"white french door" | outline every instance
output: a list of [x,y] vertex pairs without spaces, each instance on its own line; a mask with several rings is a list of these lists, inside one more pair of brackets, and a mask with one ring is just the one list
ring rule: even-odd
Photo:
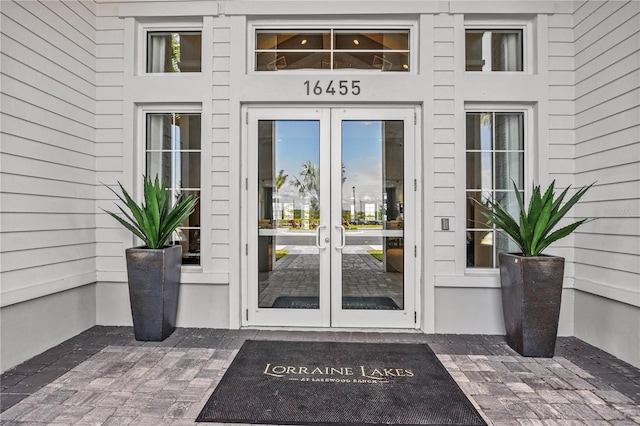
[[247,108],[246,147],[246,277],[243,300],[246,311],[242,325],[268,326],[414,328],[419,277],[416,259],[418,224],[416,212],[416,141],[415,108]]

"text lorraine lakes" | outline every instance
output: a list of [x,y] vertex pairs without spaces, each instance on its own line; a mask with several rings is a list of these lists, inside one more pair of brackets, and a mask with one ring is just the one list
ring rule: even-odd
[[271,377],[310,382],[329,382],[352,383],[386,383],[399,378],[411,378],[415,376],[411,370],[400,368],[368,367],[364,366],[346,367],[316,366],[293,366],[275,365],[268,363],[264,366],[263,374]]

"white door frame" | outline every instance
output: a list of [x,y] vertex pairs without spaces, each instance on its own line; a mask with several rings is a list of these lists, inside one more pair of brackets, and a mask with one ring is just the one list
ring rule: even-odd
[[[422,200],[416,184],[421,181],[421,162],[420,130],[417,118],[421,114],[418,106],[348,106],[333,107],[253,105],[242,107],[243,124],[242,153],[242,174],[241,237],[243,253],[241,253],[241,323],[243,327],[264,327],[403,328],[418,328],[421,321],[421,263],[419,259],[422,230],[420,208]],[[406,223],[404,262],[405,302],[402,311],[391,311],[341,310],[341,291],[336,291],[341,285],[341,268],[328,268],[332,256],[338,262],[342,256],[336,248],[340,243],[342,231],[333,224],[341,224],[341,208],[331,209],[331,205],[341,205],[340,191],[331,192],[330,180],[341,179],[341,167],[331,167],[332,173],[321,173],[320,197],[323,201],[332,196],[331,202],[320,203],[320,214],[328,228],[322,230],[322,240],[328,235],[330,242],[329,247],[320,250],[321,275],[320,306],[331,305],[331,309],[299,310],[258,307],[256,287],[250,283],[257,283],[257,251],[258,235],[256,229],[258,214],[254,205],[257,198],[257,148],[251,145],[257,140],[257,120],[320,120],[320,164],[341,164],[341,151],[330,147],[341,143],[341,128],[339,124],[342,119],[353,120],[405,120],[405,176],[412,178],[405,182],[405,191],[412,194],[405,198],[405,211],[410,222]]]

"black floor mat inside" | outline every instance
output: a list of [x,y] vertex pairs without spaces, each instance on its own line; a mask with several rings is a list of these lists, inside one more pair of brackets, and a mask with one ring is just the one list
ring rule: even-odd
[[244,344],[198,417],[198,422],[248,423],[257,424],[349,424],[372,425],[376,424],[431,425],[482,425],[486,424],[428,346],[418,344],[260,341],[248,340]]
[[[400,309],[393,299],[389,297],[364,297],[344,296],[342,302],[342,309],[349,309],[382,310],[396,310]],[[319,309],[319,298],[310,296],[280,296],[273,302],[272,308]]]

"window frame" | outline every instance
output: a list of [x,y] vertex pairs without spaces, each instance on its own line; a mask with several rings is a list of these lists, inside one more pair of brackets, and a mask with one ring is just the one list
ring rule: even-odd
[[[464,24],[465,55],[464,58],[464,72],[468,74],[485,75],[490,74],[494,75],[496,74],[500,75],[509,74],[513,75],[526,74],[534,74],[535,56],[533,34],[533,25],[531,20],[517,19],[490,20],[482,19],[465,19]],[[490,70],[484,71],[466,71],[466,38],[467,30],[474,31],[502,31],[517,30],[522,32],[522,71],[494,71]]]
[[[467,113],[480,113],[484,112],[499,113],[523,113],[523,158],[523,186],[525,206],[527,206],[531,189],[536,178],[535,172],[536,156],[535,136],[536,132],[535,105],[527,103],[476,102],[465,102],[464,115],[464,120],[466,124]],[[495,275],[499,270],[497,263],[497,256],[494,260],[495,267],[473,267],[467,266],[467,223],[466,208],[468,188],[466,170],[467,164],[466,129],[465,125],[462,154],[463,158],[464,170],[462,178],[463,192],[462,207],[463,217],[458,221],[461,234],[460,242],[462,248],[461,261],[464,266],[464,275]]]
[[[257,71],[256,54],[257,50],[256,41],[256,34],[259,30],[284,32],[291,31],[305,32],[322,31],[346,31],[364,31],[373,32],[380,31],[405,30],[409,32],[408,40],[409,44],[409,70],[398,72],[383,72],[377,69],[350,69],[346,68],[332,69],[305,69],[299,70],[295,69],[284,71],[288,74],[316,74],[320,73],[332,75],[348,74],[353,75],[357,73],[391,75],[405,75],[418,74],[417,68],[419,61],[418,56],[420,51],[418,42],[417,25],[416,21],[398,21],[393,23],[377,21],[368,21],[364,23],[360,21],[346,21],[336,25],[335,21],[322,21],[311,23],[303,21],[291,22],[254,22],[247,25],[247,73],[261,75],[279,75],[271,71]],[[335,49],[328,52],[340,51]]]
[[202,75],[204,71],[204,45],[201,45],[201,70],[198,72],[187,72],[183,73],[171,72],[147,72],[147,60],[149,56],[148,47],[148,43],[149,33],[160,32],[176,33],[179,32],[200,32],[202,38],[204,26],[202,19],[197,20],[191,19],[176,19],[171,21],[137,20],[137,34],[135,60],[135,75],[142,76],[185,76],[183,75],[197,76]]
[[200,196],[200,264],[182,264],[183,271],[188,272],[199,272],[203,270],[204,249],[210,242],[207,237],[207,234],[202,232],[205,227],[203,224],[203,219],[208,214],[208,210],[202,196],[204,179],[203,180],[204,164],[204,131],[203,108],[201,104],[197,103],[169,103],[165,104],[137,104],[136,131],[137,138],[136,149],[137,158],[135,170],[142,171],[134,176],[134,182],[141,199],[143,192],[143,175],[146,175],[147,165],[146,156],[148,151],[146,146],[147,140],[147,114],[200,114],[201,118],[201,124],[200,169],[200,186],[199,190]]

